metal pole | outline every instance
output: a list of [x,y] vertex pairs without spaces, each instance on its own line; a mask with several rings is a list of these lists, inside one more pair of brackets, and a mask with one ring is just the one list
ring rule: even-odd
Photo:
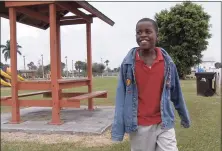
[[24,60],[24,70],[26,70],[25,57],[26,56],[23,56]]
[[65,56],[66,62],[66,70],[67,74],[66,72],[66,77],[68,77],[68,71],[67,60],[67,56]]
[[42,72],[43,76],[42,76],[44,80],[44,71],[43,58],[43,54],[41,55],[42,59]]
[[72,61],[72,73],[73,77],[74,77],[73,64],[73,59]]

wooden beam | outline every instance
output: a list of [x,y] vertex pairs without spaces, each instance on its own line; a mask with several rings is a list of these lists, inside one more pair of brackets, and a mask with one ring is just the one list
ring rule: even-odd
[[[43,13],[48,12],[49,12],[49,10],[48,6],[44,7],[46,6],[42,7],[39,7],[35,9],[38,10],[40,12],[45,12]],[[57,11],[64,11],[66,9],[59,7],[57,7]]]
[[82,24],[86,24],[88,22],[82,19],[77,19],[75,20],[66,20],[60,21],[60,25],[62,26],[67,25]]
[[[18,20],[16,21],[22,24],[28,25],[33,27],[45,30],[46,28],[39,26],[36,25],[31,23],[30,25],[30,23],[26,23],[26,22],[22,20]],[[0,17],[2,17],[8,19],[9,19],[9,16],[7,14],[1,13],[0,13]],[[46,22],[46,24],[47,24],[47,23]]]
[[28,8],[22,7],[18,8],[16,8],[16,12],[17,11],[26,15],[30,16],[32,18],[39,19],[37,20],[43,21],[47,23],[49,23],[49,18],[48,17],[43,15],[38,12],[32,10]]
[[12,1],[6,1],[5,4],[6,7],[16,7],[27,6],[38,5],[42,5],[49,4],[53,3],[53,1],[49,2],[39,1],[26,1],[22,2]]
[[71,102],[66,100],[60,100],[61,104],[61,107],[70,108],[80,108],[80,101],[75,101]]
[[[39,5],[36,9],[36,11],[43,12],[49,12],[49,10],[48,6],[44,5]],[[55,8],[58,10],[56,11],[62,11],[66,10],[66,9],[59,7]],[[76,7],[74,8],[82,8],[76,3],[72,4]]]
[[[86,25],[86,34],[87,50],[87,71],[88,79],[90,80],[88,86],[88,92],[91,93],[92,91],[92,56],[91,41],[91,25],[92,24],[88,23]],[[94,99],[90,98],[88,100],[88,110],[93,110],[93,100]]]
[[[57,79],[61,79],[62,78],[61,65],[61,30],[60,21],[58,18],[56,21],[56,26],[57,46],[56,50],[57,56],[57,64],[58,68],[57,73]],[[58,90],[59,100],[63,99],[62,98],[62,90],[60,89]],[[61,109],[61,106],[60,107]]]
[[[63,20],[71,20],[80,19],[84,19],[82,17],[76,16],[63,16],[65,17],[61,17],[60,20],[60,21]],[[90,17],[92,18],[97,16],[94,15],[86,15]]]
[[1,103],[0,101],[1,106],[12,106],[12,100],[10,99],[6,100],[1,100]]
[[114,22],[102,13],[87,2],[85,1],[74,1],[77,3],[83,8],[92,14],[96,15],[96,16],[105,22],[112,26],[114,25]]
[[[22,107],[52,107],[52,100],[19,100],[21,108]],[[72,102],[65,100],[60,100],[61,104],[61,107],[72,108],[80,108],[80,101],[72,101]],[[3,106],[11,106],[12,104],[12,100],[8,99],[10,100],[5,100],[0,102],[0,105]]]
[[21,14],[21,16],[19,16],[18,21],[19,22],[26,18],[27,16],[25,14]]
[[19,103],[20,101],[20,106],[25,107],[52,107],[52,100],[32,100],[34,99],[28,100],[21,100],[20,98]]
[[78,16],[82,18],[88,22],[90,23],[92,19],[92,18],[88,16],[84,13],[79,10],[75,7],[74,7],[71,5],[65,2],[56,2],[57,5],[69,11]]
[[[51,91],[39,91],[35,92],[32,92],[28,93],[18,94],[18,97],[25,97],[37,95],[48,93],[51,93]],[[1,97],[1,100],[0,101],[10,99],[13,97],[11,96],[5,96]]]
[[[61,95],[62,98],[67,98],[74,97],[86,94],[89,92],[62,92]],[[43,96],[45,98],[51,98],[52,97],[52,93],[50,92],[46,92],[48,93],[44,93]],[[102,95],[103,94],[96,96],[93,97],[95,98],[107,98],[107,93],[105,93]],[[2,100],[3,103],[5,100]]]
[[51,124],[55,125],[59,125],[63,123],[62,122],[60,118],[60,101],[59,90],[59,86],[57,82],[58,78],[58,57],[57,48],[58,50],[57,43],[58,45],[57,39],[58,41],[57,35],[58,37],[57,30],[57,22],[56,6],[55,4],[51,4],[49,5],[50,25],[50,60],[51,66],[50,64],[51,70],[51,80],[52,98],[52,102],[53,100],[52,107],[52,119]]
[[88,93],[81,95],[68,98],[67,97],[67,101],[79,101],[87,99],[91,99],[96,97],[103,98],[107,98],[107,91],[96,91],[94,92]]
[[12,103],[11,108],[12,106],[12,118],[11,123],[13,123],[15,124],[20,122],[20,112],[19,108],[18,93],[18,87],[17,70],[17,43],[16,21],[16,12],[15,8],[9,8],[9,12],[10,30],[10,49],[11,73],[11,84],[12,86],[11,90],[12,98]]
[[88,79],[83,79],[85,80],[67,80],[66,82],[64,81],[59,81],[61,80],[58,81],[59,85],[59,89],[64,89],[77,87],[86,86],[88,85],[89,81]]
[[60,23],[59,19],[57,20],[56,21],[56,27],[57,41],[57,49],[56,47],[57,52],[56,50],[57,56],[57,63],[58,69],[57,74],[57,78],[60,79],[62,78],[61,67],[61,34],[60,30],[61,32]]
[[51,81],[49,80],[40,81],[42,80],[38,81],[20,81],[18,82],[18,86],[19,90],[51,90],[51,83],[50,85]]

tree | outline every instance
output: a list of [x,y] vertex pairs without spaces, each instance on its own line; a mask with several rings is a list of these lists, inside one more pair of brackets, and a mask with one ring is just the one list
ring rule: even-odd
[[215,65],[216,69],[222,68],[222,63],[218,62],[216,62]]
[[97,73],[102,74],[104,72],[105,66],[105,65],[101,63],[96,63],[96,62],[92,64],[92,72],[95,74],[99,74]]
[[108,66],[107,70],[108,72],[112,72],[112,71]]
[[[6,45],[0,45],[1,50],[2,48],[2,53],[4,56],[6,63],[9,58],[10,60],[10,40],[7,40],[6,43]],[[22,54],[19,49],[22,48],[20,45],[19,46],[17,42],[17,52],[19,55],[23,55]]]
[[0,68],[3,68],[4,66],[4,65],[1,61],[0,63]]
[[105,63],[107,68],[108,68],[109,60],[107,60],[103,63]]
[[159,35],[158,46],[162,47],[167,50],[170,55],[174,61],[177,67],[180,78],[184,78],[188,74],[191,72],[191,67],[200,63],[201,63],[202,57],[201,52],[207,49],[208,42],[207,39],[211,38],[211,34],[209,32],[210,25],[209,24],[210,15],[206,13],[200,5],[195,4],[191,2],[183,2],[182,4],[178,4],[170,9],[170,11],[166,10],[162,10],[160,13],[156,13],[155,18],[157,22],[159,29]]
[[104,72],[105,66],[105,65],[101,63],[99,64],[98,65],[98,70],[99,68],[98,72],[102,74]]
[[86,71],[87,69],[87,63],[82,61],[76,61],[75,64],[75,68],[78,72],[80,77],[80,71],[83,70],[81,71]]
[[[49,64],[45,66],[44,67],[44,73],[49,73],[51,70],[51,65]],[[66,65],[64,64],[66,63],[61,62],[61,73],[63,73],[63,71]]]
[[35,63],[31,61],[28,65],[27,63],[27,65],[30,71],[31,70],[37,70],[37,66],[34,64]]

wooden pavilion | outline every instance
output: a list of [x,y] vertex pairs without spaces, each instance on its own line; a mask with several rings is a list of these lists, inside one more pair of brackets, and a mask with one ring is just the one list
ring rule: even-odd
[[[20,107],[52,107],[52,118],[50,124],[58,125],[63,123],[60,118],[60,109],[63,107],[68,107],[79,108],[81,99],[82,100],[88,99],[88,109],[93,111],[93,98],[107,98],[107,91],[92,91],[92,63],[91,40],[91,25],[95,16],[113,27],[114,22],[91,5],[85,1],[51,1],[47,2],[43,1],[28,1],[24,2],[14,1],[2,1],[0,4],[0,16],[9,19],[10,23],[10,46],[12,82],[11,96],[1,97],[1,105],[10,106],[12,107],[12,116],[11,123],[21,123],[20,114]],[[17,76],[17,59],[16,42],[17,44],[16,35],[16,22],[18,22],[45,30],[50,27],[50,46],[51,80],[31,81],[18,81]],[[87,50],[88,77],[84,79],[70,80],[62,79],[61,74],[61,57],[60,34],[60,26],[67,25],[74,25],[77,24],[86,24]],[[51,92],[51,100],[35,100],[19,99],[22,97],[47,93]],[[88,86],[88,92],[83,92],[63,93],[62,89],[77,87],[81,86]],[[17,95],[19,90],[38,90],[38,92]],[[70,12],[76,15],[73,16],[64,16]],[[80,10],[83,9],[90,13],[88,14],[84,13]]]

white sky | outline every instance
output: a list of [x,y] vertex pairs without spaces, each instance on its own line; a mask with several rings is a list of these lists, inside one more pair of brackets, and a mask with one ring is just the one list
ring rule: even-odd
[[[98,19],[94,19],[94,23],[92,25],[92,53],[93,61],[100,62],[102,57],[103,62],[107,59],[110,61],[109,66],[112,68],[118,67],[127,53],[132,47],[137,46],[135,38],[135,25],[138,20],[144,17],[154,18],[155,13],[159,12],[163,9],[168,9],[180,2],[91,2],[89,3],[98,9],[114,21],[115,25],[112,27]],[[50,63],[49,48],[49,29],[45,30],[38,29],[30,26],[17,23],[17,41],[23,48],[21,49],[22,55],[26,55],[26,65],[32,60],[37,65],[39,59],[41,59],[41,54],[44,54],[44,65]],[[72,26],[62,26],[61,31],[61,42],[62,60],[65,64],[65,56],[68,56],[68,68],[71,69],[72,60],[76,61],[79,60],[85,61],[86,57],[86,30],[85,25],[74,25]],[[208,49],[204,53],[204,60],[221,61],[221,6],[220,2],[196,2],[202,5],[205,10],[211,15],[210,23],[212,27],[210,31],[212,33],[212,37],[209,41]],[[9,38],[9,22],[7,19],[1,18],[1,44],[4,44]],[[18,68],[23,70],[23,56],[18,56]],[[3,55],[1,55],[1,61],[5,63]],[[9,63],[10,59],[6,62]]]

